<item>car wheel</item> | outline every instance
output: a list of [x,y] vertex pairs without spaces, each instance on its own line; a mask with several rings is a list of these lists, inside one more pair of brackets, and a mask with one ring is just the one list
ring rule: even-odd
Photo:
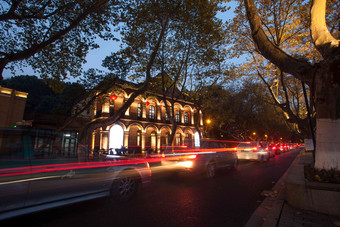
[[210,163],[209,165],[208,163],[207,170],[206,174],[208,178],[212,178],[215,177],[216,173],[216,168],[214,164],[212,163]]
[[264,162],[265,161],[264,156],[265,155],[261,155],[260,158],[260,162]]
[[119,174],[117,178],[118,179],[115,179],[111,187],[110,194],[111,198],[116,201],[121,202],[125,202],[129,200],[135,195],[138,190],[138,178],[137,174],[133,174],[130,172],[124,172],[120,174]]
[[233,169],[237,169],[238,165],[238,159],[236,158],[235,157],[233,165]]

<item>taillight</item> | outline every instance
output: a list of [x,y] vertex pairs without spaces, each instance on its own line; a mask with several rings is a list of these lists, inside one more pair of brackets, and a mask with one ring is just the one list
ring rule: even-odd
[[191,155],[187,158],[190,159],[196,159],[197,157],[197,155]]
[[267,148],[269,147],[265,148],[266,151],[270,150]]
[[258,148],[257,150],[257,147],[254,147],[253,150],[253,152],[257,152]]

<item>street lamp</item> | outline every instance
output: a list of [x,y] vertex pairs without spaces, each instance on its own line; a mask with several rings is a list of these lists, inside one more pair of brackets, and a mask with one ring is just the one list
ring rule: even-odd
[[250,135],[250,138],[251,140],[256,141],[256,132],[254,132],[253,132],[251,137]]
[[209,126],[207,125],[210,125],[211,121],[212,120],[208,119],[206,121],[207,124],[205,128],[205,133],[208,138],[210,135],[209,130]]

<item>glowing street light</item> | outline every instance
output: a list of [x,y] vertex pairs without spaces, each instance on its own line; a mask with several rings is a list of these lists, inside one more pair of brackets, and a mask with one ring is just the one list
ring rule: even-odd
[[210,118],[209,120],[208,118],[206,122],[208,123],[206,124],[208,124],[212,123],[211,122]]

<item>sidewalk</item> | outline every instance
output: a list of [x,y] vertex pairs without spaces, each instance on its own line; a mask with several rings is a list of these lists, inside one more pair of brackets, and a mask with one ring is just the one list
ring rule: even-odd
[[337,226],[340,227],[340,217],[331,216],[311,211],[303,210],[290,206],[286,201],[286,195],[285,180],[288,172],[292,166],[292,164],[283,176],[279,180],[272,189],[271,191],[265,191],[261,194],[266,197],[260,205],[255,211],[245,226],[248,227],[299,227],[301,226],[320,227],[322,226],[327,227]]

